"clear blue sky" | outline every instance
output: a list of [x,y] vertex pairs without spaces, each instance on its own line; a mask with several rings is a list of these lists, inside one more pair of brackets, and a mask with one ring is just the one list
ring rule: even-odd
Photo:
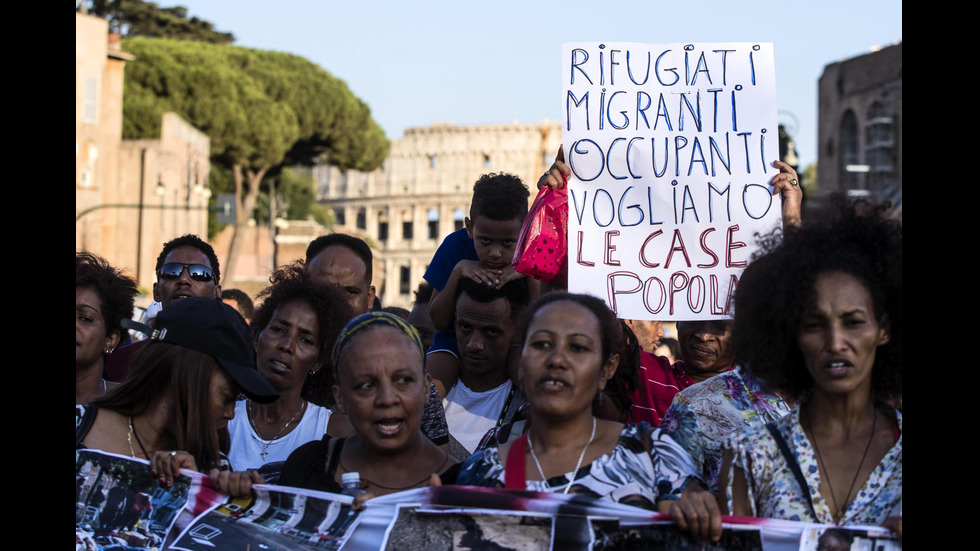
[[826,64],[866,53],[874,46],[883,46],[902,40],[902,0],[753,1],[565,0],[403,1],[265,0],[157,0],[161,6],[184,5],[190,14],[212,22],[218,30],[234,33],[237,45],[299,54],[346,81],[351,90],[371,107],[373,115],[390,139],[401,137],[405,129],[449,121],[457,125],[561,120],[561,43],[584,41],[677,42],[774,42],[779,121],[794,127],[801,167],[816,161],[817,82]]

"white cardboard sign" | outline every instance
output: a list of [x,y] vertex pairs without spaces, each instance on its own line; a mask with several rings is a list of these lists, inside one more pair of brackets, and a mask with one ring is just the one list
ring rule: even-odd
[[770,232],[780,224],[780,197],[773,197],[769,179],[779,171],[770,166],[779,153],[772,43],[677,43],[661,44],[580,42],[563,44],[563,138],[565,158],[573,173],[569,185],[569,291],[601,296],[620,318],[667,320],[713,319],[731,317],[730,295],[756,247],[756,235]]

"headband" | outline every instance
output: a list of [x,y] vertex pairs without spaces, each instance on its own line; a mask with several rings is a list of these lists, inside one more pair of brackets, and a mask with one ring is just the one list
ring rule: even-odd
[[354,337],[368,329],[380,327],[392,327],[403,333],[415,344],[424,359],[425,349],[418,331],[402,318],[392,314],[380,311],[373,311],[357,316],[347,323],[335,341],[331,356],[335,381],[339,381],[340,355]]

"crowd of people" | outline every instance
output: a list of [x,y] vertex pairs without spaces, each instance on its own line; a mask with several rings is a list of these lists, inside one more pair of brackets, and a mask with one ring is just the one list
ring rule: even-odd
[[[660,323],[618,320],[601,299],[550,288],[515,271],[510,264],[527,210],[528,188],[512,174],[489,174],[478,179],[465,228],[447,237],[430,264],[412,310],[382,311],[375,302],[371,249],[361,238],[334,233],[313,240],[304,259],[277,270],[253,305],[247,293],[221,289],[217,255],[205,241],[189,234],[165,243],[157,261],[153,296],[161,308],[141,341],[120,346],[137,292],[133,281],[92,253],[76,253],[76,445],[147,460],[165,487],[185,468],[207,473],[226,494],[246,495],[257,482],[341,492],[343,474],[358,472],[363,490],[356,506],[368,506],[372,497],[435,484],[455,484],[587,495],[667,513],[699,539],[718,540],[723,513],[840,525],[884,525],[901,535],[901,323],[902,227],[878,208],[839,200],[803,221],[797,174],[778,160],[770,186],[782,199],[783,231],[769,237],[738,281],[734,320],[679,320],[675,342],[668,341]],[[562,186],[570,172],[559,156],[537,186]]]

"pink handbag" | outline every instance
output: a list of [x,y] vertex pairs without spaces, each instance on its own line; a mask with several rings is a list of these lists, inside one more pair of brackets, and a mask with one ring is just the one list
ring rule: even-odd
[[531,206],[522,227],[514,258],[512,264],[515,270],[540,281],[563,287],[567,285],[568,256],[567,251],[567,224],[568,218],[567,187],[562,187],[556,190],[544,187],[539,192]]

